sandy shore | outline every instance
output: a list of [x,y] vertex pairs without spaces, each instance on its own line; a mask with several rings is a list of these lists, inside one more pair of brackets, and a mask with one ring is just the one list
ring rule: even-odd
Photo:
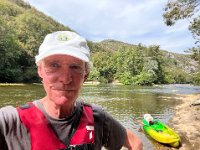
[[[175,116],[169,121],[169,125],[180,135],[181,139],[181,146],[177,149],[184,150],[200,150],[200,105],[193,106],[192,104],[198,100],[200,99],[200,94],[197,94],[193,95],[180,95],[181,104],[177,105],[175,109]],[[176,149],[174,148],[167,148],[164,150],[169,149]]]

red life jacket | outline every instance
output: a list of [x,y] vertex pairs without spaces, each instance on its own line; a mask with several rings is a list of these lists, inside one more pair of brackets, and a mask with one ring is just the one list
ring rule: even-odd
[[70,146],[75,147],[77,144],[80,148],[81,145],[90,145],[94,143],[94,125],[93,112],[91,106],[85,105],[83,105],[83,109],[79,124],[78,125],[77,129],[73,135],[70,141],[70,144],[68,145],[66,145],[59,140],[51,128],[50,124],[42,112],[32,103],[28,103],[27,107],[18,107],[18,113],[21,120],[29,132],[30,133],[31,145],[31,150],[52,150],[67,149],[68,147],[70,145]]

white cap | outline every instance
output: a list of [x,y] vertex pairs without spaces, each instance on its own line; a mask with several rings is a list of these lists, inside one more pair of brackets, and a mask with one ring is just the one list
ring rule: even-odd
[[41,60],[49,56],[54,55],[60,54],[69,55],[80,59],[86,62],[89,62],[90,52],[89,48],[85,39],[79,35],[73,32],[69,31],[58,31],[47,35],[39,48],[39,54],[35,56],[35,62],[37,63]]

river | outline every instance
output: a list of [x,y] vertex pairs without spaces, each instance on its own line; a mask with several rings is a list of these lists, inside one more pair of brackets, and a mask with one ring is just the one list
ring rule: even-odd
[[[137,136],[141,138],[144,144],[144,150],[154,150],[157,143],[152,140],[142,132],[141,128],[141,124],[137,121],[142,119],[143,114],[147,112],[152,114],[153,117],[159,119],[165,123],[167,123],[174,113],[174,106],[179,104],[181,95],[188,94],[193,94],[200,93],[200,87],[191,85],[162,85],[150,87],[146,86],[142,87],[129,86],[117,85],[84,85],[80,95],[80,99],[90,103],[95,103],[105,108],[109,113],[126,127],[132,130]],[[33,84],[24,84],[18,85],[0,86],[0,107],[8,105],[18,106],[30,101],[41,98],[45,95],[43,89],[41,85]]]

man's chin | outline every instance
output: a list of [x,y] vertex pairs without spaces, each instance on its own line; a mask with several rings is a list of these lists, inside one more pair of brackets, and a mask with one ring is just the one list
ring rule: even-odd
[[56,105],[64,106],[68,104],[72,104],[73,103],[73,99],[70,99],[64,96],[60,96],[62,97],[58,97],[53,101],[57,104]]

